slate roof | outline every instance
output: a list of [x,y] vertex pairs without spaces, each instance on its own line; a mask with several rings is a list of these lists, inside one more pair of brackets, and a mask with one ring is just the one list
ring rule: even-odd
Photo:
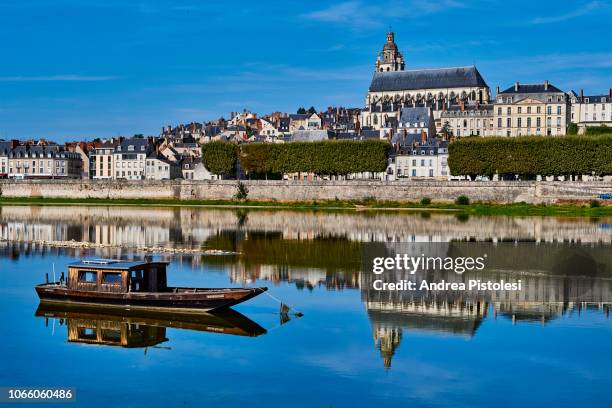
[[500,94],[513,94],[536,93],[558,93],[563,91],[556,87],[550,84],[549,83],[547,89],[545,89],[545,84],[519,84],[516,89],[514,85],[507,89],[501,92]]
[[0,141],[0,156],[8,156],[8,155],[11,150],[11,144],[10,142],[6,142]]
[[428,89],[470,87],[488,87],[488,86],[474,65],[467,67],[462,67],[427,69],[390,72],[378,72],[374,73],[369,90],[371,92],[398,91]]
[[425,107],[408,107],[401,109],[400,118],[400,122],[403,124],[419,123],[418,127],[422,121],[425,127],[429,127],[430,115],[429,108]]
[[[125,139],[120,145],[115,148],[115,153],[128,153],[147,152],[150,147],[149,140],[145,138],[132,138],[128,139]],[[133,150],[129,150],[129,146],[133,146]]]

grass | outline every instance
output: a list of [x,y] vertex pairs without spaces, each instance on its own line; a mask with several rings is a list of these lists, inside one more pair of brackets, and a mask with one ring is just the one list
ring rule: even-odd
[[535,205],[523,203],[507,204],[492,204],[475,202],[470,204],[440,203],[433,202],[426,204],[419,202],[412,203],[389,201],[377,201],[372,197],[361,200],[348,201],[338,200],[291,202],[239,200],[206,200],[130,199],[79,199],[57,198],[18,198],[0,197],[0,205],[106,205],[129,206],[186,206],[209,207],[227,207],[260,209],[271,208],[277,209],[332,210],[394,210],[419,211],[449,211],[472,215],[547,216],[587,216],[591,217],[612,216],[612,205],[591,206],[587,203],[576,203],[545,205]]

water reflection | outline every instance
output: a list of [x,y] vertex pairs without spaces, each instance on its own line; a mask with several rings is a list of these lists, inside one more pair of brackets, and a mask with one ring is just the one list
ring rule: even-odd
[[80,343],[131,348],[141,348],[155,346],[168,341],[166,329],[170,328],[240,336],[256,337],[265,334],[266,330],[258,324],[245,316],[233,310],[229,310],[215,314],[184,315],[178,314],[164,314],[136,311],[102,312],[98,309],[47,303],[39,303],[35,316],[45,318],[45,325],[49,326],[49,319],[54,319],[62,326],[67,326],[68,343]]
[[[132,251],[121,246],[144,246],[200,247],[237,252],[236,256],[220,257],[185,255],[160,255],[166,260],[179,264],[198,265],[201,271],[222,270],[233,284],[248,285],[263,279],[276,285],[289,284],[300,290],[357,290],[370,324],[371,334],[385,368],[392,367],[394,354],[410,333],[425,333],[473,339],[487,320],[506,319],[516,324],[537,323],[547,325],[562,316],[578,317],[586,310],[608,316],[612,299],[612,232],[610,220],[540,217],[473,217],[459,219],[453,215],[433,214],[427,216],[398,213],[339,213],[208,210],[189,208],[53,207],[0,207],[0,256],[14,259],[31,254],[41,255],[62,253],[75,257],[91,256],[120,258],[134,256]],[[109,332],[116,343],[128,348],[129,341],[156,344],[166,341],[166,327],[255,336],[266,332],[262,327],[244,317],[204,322],[136,317],[91,316],[64,310],[40,311],[36,314],[68,320],[69,337],[108,344]],[[466,283],[470,279],[513,282],[522,281],[523,288],[520,292],[471,290],[438,292],[427,290],[406,291],[374,290],[373,281],[381,278],[370,271],[374,255],[389,257],[403,253],[414,255],[425,254],[446,257],[488,256],[486,270],[459,274],[449,271],[425,270],[412,275],[402,270],[385,271],[384,280],[388,282],[410,281],[419,286],[421,281]],[[111,246],[92,249],[58,249],[32,240],[65,241],[72,239]]]

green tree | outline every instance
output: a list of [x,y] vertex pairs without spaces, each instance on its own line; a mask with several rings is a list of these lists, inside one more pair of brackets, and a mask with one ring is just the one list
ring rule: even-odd
[[381,172],[386,170],[388,153],[390,146],[388,142],[383,140],[349,141],[333,141],[307,142],[298,142],[275,144],[256,143],[240,145],[240,161],[242,166],[247,172],[257,174],[282,174],[300,172],[310,172],[321,175],[343,175],[362,172]]
[[608,175],[612,174],[612,134],[588,137],[578,136],[548,137],[539,136],[513,137],[464,138],[450,144],[448,164],[452,175],[518,175],[530,177],[541,176],[581,175],[585,174]]
[[305,108],[304,107],[300,107],[299,109],[298,107],[297,114],[306,114],[307,112]]
[[576,123],[570,123],[567,128],[567,135],[577,135],[578,133],[578,127]]
[[214,174],[221,175],[230,175],[234,173],[237,159],[237,146],[231,143],[220,141],[215,141],[204,144],[202,147],[202,162],[205,168]]
[[311,115],[315,113],[317,113],[316,109],[312,106],[308,109],[307,113]]

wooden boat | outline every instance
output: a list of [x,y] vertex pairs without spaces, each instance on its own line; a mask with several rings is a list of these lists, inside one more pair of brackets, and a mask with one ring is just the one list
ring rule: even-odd
[[76,262],[68,265],[68,275],[65,281],[62,276],[59,281],[37,285],[35,289],[42,302],[64,303],[85,305],[92,307],[128,310],[136,309],[163,312],[199,313],[226,309],[250,299],[266,291],[267,287],[249,288],[195,288],[167,286],[166,262],[137,262],[121,260],[95,259]]

